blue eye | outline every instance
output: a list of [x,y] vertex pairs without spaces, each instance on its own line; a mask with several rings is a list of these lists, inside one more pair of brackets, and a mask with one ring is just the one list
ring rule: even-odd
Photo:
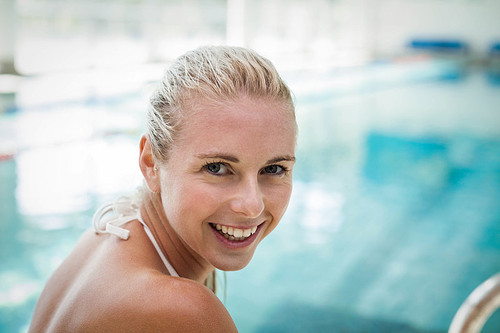
[[216,163],[208,163],[203,167],[210,173],[216,175],[222,175],[227,173],[229,171],[228,170],[227,166],[223,163],[219,162],[214,162]]
[[284,167],[277,165],[271,165],[267,166],[263,169],[265,173],[270,174],[278,175],[283,173],[286,171]]

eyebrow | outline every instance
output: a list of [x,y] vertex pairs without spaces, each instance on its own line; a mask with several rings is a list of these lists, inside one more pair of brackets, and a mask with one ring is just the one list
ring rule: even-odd
[[[209,153],[207,154],[201,154],[195,155],[200,159],[219,159],[229,161],[234,163],[238,163],[240,162],[238,158],[230,155],[224,154],[213,153]],[[271,164],[284,161],[293,162],[297,159],[293,156],[287,155],[283,155],[285,156],[279,156],[274,158],[267,161],[266,164]]]
[[288,162],[295,162],[296,160],[297,159],[293,156],[287,155],[283,156],[280,156],[267,161],[266,165],[267,164],[273,164],[279,162],[287,161]]
[[195,155],[200,159],[218,159],[225,160],[236,163],[239,163],[239,159],[233,156],[229,155],[215,153],[210,153],[206,154],[201,154]]

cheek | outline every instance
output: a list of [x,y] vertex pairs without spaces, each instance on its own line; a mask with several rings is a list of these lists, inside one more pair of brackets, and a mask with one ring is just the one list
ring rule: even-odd
[[291,194],[291,186],[285,188],[281,188],[278,190],[270,191],[267,198],[270,198],[267,203],[269,212],[271,213],[273,219],[272,222],[265,231],[263,238],[267,237],[277,226],[279,223],[287,208]]
[[273,191],[270,191],[268,198],[272,198],[268,202],[271,212],[274,218],[278,222],[281,218],[287,209],[291,194],[292,190],[291,184],[282,187]]
[[186,227],[189,222],[200,223],[210,215],[217,206],[216,194],[204,184],[194,183],[184,183],[180,184],[172,184],[173,186],[164,189],[165,197],[166,199],[164,203],[165,213],[171,224],[174,225],[180,226],[181,228]]

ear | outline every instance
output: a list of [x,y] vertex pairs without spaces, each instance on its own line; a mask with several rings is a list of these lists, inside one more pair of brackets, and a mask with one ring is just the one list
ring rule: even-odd
[[145,180],[148,187],[152,192],[156,193],[160,193],[161,189],[159,173],[158,170],[155,169],[156,165],[151,149],[150,141],[147,135],[143,135],[140,140],[140,151],[139,162],[140,168]]

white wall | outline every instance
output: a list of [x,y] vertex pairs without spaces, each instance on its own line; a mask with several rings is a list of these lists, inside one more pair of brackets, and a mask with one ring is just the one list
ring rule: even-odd
[[[252,47],[277,62],[284,61],[283,66],[322,69],[328,66],[356,65],[377,58],[391,57],[404,53],[406,44],[413,37],[459,39],[467,42],[475,54],[484,55],[494,40],[500,41],[500,0],[270,0],[184,1],[164,2],[160,0],[148,0],[143,3],[90,1],[79,0],[67,6],[51,0],[40,1],[30,0],[0,0],[0,60],[12,58],[13,37],[17,36],[15,51],[17,67],[24,73],[47,71],[121,61],[127,56],[134,62],[169,59],[200,44],[224,42]],[[9,20],[17,16],[12,14],[13,5],[17,5],[18,26]],[[16,28],[17,34],[5,33]],[[48,63],[53,59],[57,59],[54,64]],[[111,46],[113,52],[103,46]],[[39,56],[34,57],[33,48]],[[129,45],[122,50],[120,45]]]
[[[230,4],[237,4],[238,10],[228,11],[228,36],[233,37],[236,30],[238,39],[229,38],[229,41],[235,41],[268,54],[273,59],[282,55],[295,66],[324,68],[328,63],[334,66],[351,65],[376,58],[393,57],[409,51],[405,47],[412,38],[458,39],[467,43],[475,54],[484,55],[494,41],[500,41],[500,0],[272,0],[228,0]],[[234,21],[229,18],[239,16]]]
[[390,55],[398,52],[408,39],[414,37],[443,38],[454,38],[466,41],[475,53],[485,53],[494,41],[500,42],[500,1],[496,0],[374,0],[375,17],[373,30],[376,42],[373,50],[375,55]]

